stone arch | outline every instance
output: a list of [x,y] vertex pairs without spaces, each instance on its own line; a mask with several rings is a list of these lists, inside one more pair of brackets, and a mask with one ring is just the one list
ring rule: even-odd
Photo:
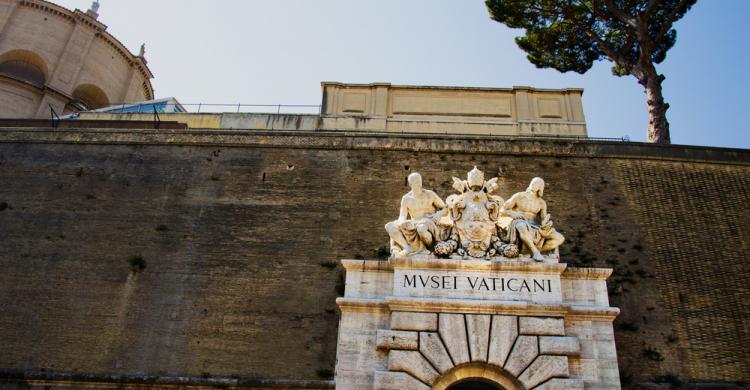
[[568,357],[580,355],[580,342],[575,336],[566,336],[563,317],[537,317],[490,314],[404,312],[393,312],[391,319],[391,329],[378,331],[377,348],[388,350],[388,373],[377,374],[375,380],[375,390],[408,389],[446,389],[463,380],[478,379],[489,380],[508,390],[544,389],[566,386],[571,389],[580,387],[580,380],[570,378]]
[[28,82],[36,86],[41,87],[45,85],[49,75],[46,63],[40,56],[33,52],[27,50],[17,49],[12,50],[0,55],[0,74],[5,75]]
[[432,387],[432,390],[447,390],[456,385],[468,381],[481,381],[490,383],[504,390],[525,390],[525,387],[514,377],[501,368],[491,364],[477,362],[458,365],[454,367],[439,377]]
[[109,99],[104,91],[100,88],[92,84],[81,84],[74,89],[72,95],[76,100],[84,105],[88,109],[94,109],[103,108],[109,106]]

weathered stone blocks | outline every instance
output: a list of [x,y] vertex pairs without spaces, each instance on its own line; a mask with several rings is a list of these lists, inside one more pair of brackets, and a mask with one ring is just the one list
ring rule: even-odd
[[405,351],[396,350],[389,352],[388,369],[392,371],[401,371],[406,372],[425,383],[432,385],[439,375],[439,374],[422,355],[422,354],[416,351]]
[[580,343],[577,337],[544,336],[539,337],[540,354],[553,355],[580,355],[581,351]]
[[417,332],[384,330],[377,330],[377,339],[376,344],[378,349],[390,349],[413,350],[417,350],[419,343],[419,336]]
[[505,369],[510,373],[517,377],[538,355],[538,341],[536,336],[519,336],[517,339],[509,357],[505,365]]
[[[568,382],[550,379],[570,376],[568,356],[581,356],[581,345],[577,336],[565,336],[565,326],[563,318],[475,314],[394,312],[391,317],[391,325],[401,329],[408,328],[413,330],[378,330],[377,335],[377,346],[381,349],[392,349],[388,361],[388,369],[405,372],[422,382],[432,385],[437,378],[458,365],[472,362],[479,363],[486,362],[503,368],[530,389],[543,384],[548,389],[582,386],[581,382]],[[386,377],[391,385],[411,386],[409,381],[402,376]],[[425,331],[420,329],[436,329],[437,331]]]
[[519,317],[519,330],[520,334],[533,335],[565,335],[564,322],[562,318],[540,317]]
[[534,390],[573,390],[584,389],[584,384],[583,380],[579,379],[567,378],[554,378],[534,388]]
[[432,364],[440,373],[444,373],[453,367],[453,363],[438,333],[428,332],[420,332],[419,337],[419,350]]
[[439,332],[444,342],[453,361],[456,365],[469,362],[470,360],[468,343],[464,315],[460,314],[453,314],[439,313]]
[[511,349],[518,334],[517,317],[513,316],[502,316],[496,315],[492,318],[490,343],[489,347],[488,362],[501,367],[505,365],[506,359]]
[[569,376],[568,363],[567,357],[561,356],[539,356],[534,361],[517,379],[523,383],[527,389],[531,389],[550,378],[555,377],[565,377]]
[[466,315],[466,320],[469,348],[471,357],[471,361],[487,362],[489,342],[491,319],[491,315]]
[[374,378],[374,390],[428,390],[431,388],[410,375],[403,372],[381,371],[376,371]]
[[436,331],[438,327],[438,315],[434,313],[398,312],[393,312],[391,315],[391,329],[398,330],[434,331]]

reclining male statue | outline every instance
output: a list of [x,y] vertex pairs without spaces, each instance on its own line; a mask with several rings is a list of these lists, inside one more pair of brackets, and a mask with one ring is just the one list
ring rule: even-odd
[[429,253],[429,247],[436,241],[445,240],[449,234],[452,224],[446,216],[445,203],[435,192],[422,188],[422,178],[420,174],[415,172],[408,176],[408,181],[411,191],[402,197],[399,218],[386,224],[385,228],[390,237],[390,248],[392,256],[399,257],[423,253]]
[[518,245],[519,249],[530,252],[535,261],[544,261],[543,253],[554,253],[564,241],[564,237],[553,228],[551,217],[547,212],[547,204],[542,198],[545,184],[542,178],[535,177],[530,183],[526,191],[517,193],[505,202],[501,212],[514,219],[507,227],[505,237],[502,237],[504,241]]

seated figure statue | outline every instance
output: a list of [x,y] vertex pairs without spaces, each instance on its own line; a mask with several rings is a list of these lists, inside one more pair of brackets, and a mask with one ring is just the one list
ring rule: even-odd
[[546,202],[542,199],[544,188],[544,180],[536,176],[531,182],[526,190],[515,194],[503,204],[502,213],[514,219],[507,227],[504,241],[515,244],[524,251],[530,251],[534,261],[544,261],[543,253],[555,252],[564,241],[564,237],[552,227],[551,217],[547,212]]
[[434,192],[422,188],[422,176],[416,172],[409,175],[408,180],[411,191],[402,197],[399,218],[386,224],[385,228],[390,237],[392,257],[400,257],[429,252],[429,247],[437,240],[443,240],[447,238],[452,224],[447,215],[444,201]]

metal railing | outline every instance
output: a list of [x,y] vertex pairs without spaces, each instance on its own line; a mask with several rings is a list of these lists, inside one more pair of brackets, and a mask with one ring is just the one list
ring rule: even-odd
[[[252,113],[275,114],[315,114],[320,115],[322,105],[286,104],[259,104],[227,103],[178,103],[180,104],[167,103],[166,106],[178,106],[183,108],[189,113]],[[110,106],[111,111],[105,111],[108,112],[152,113],[154,103],[135,104],[131,103],[118,103]]]
[[[194,112],[199,113],[202,112],[233,112],[238,113],[242,112],[253,113],[274,113],[279,114],[283,113],[312,114],[320,114],[321,105],[278,104],[227,104],[203,103],[181,104],[184,108],[193,107],[197,108]],[[189,109],[188,112],[193,112]]]
[[517,135],[507,136],[517,139],[551,139],[574,140],[597,141],[625,142],[631,142],[630,136],[626,135],[619,137],[597,137],[583,136],[567,135],[545,134],[527,134],[523,135]]

